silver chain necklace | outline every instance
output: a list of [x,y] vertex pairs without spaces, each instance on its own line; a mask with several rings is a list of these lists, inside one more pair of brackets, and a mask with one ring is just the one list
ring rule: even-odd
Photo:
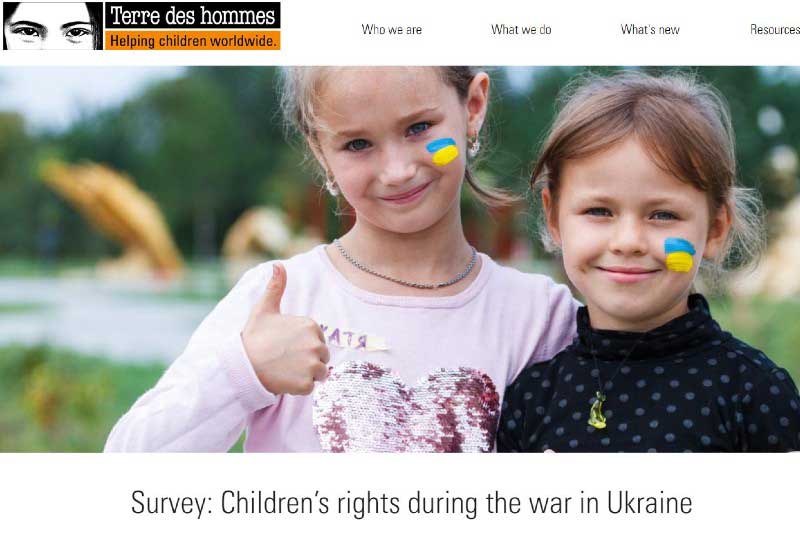
[[362,264],[350,255],[337,238],[333,243],[345,259],[358,269],[375,276],[404,286],[422,289],[437,289],[453,285],[466,277],[471,272],[477,261],[477,250],[472,246],[472,256],[470,262],[464,271],[455,277],[448,281],[430,284],[412,282],[406,281],[383,274],[377,272]]

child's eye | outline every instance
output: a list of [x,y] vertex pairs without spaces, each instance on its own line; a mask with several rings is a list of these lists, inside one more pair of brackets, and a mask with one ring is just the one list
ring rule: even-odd
[[368,140],[362,139],[356,139],[350,141],[345,144],[345,149],[349,151],[356,152],[364,150],[371,146]]
[[657,211],[651,215],[651,219],[656,220],[661,220],[665,221],[672,220],[676,220],[679,218],[674,213],[666,211]]
[[28,37],[39,37],[39,32],[34,28],[26,26],[13,29],[13,33],[21,35]]
[[431,127],[431,123],[427,122],[419,122],[414,124],[408,128],[408,135],[417,135],[422,133]]
[[591,216],[604,217],[608,217],[613,215],[610,210],[606,208],[600,207],[594,207],[585,209],[584,214]]
[[72,28],[65,32],[65,35],[70,38],[78,38],[90,34],[90,31],[84,28],[77,27],[79,28]]

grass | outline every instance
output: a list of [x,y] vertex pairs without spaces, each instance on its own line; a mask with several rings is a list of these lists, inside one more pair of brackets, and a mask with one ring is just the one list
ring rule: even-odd
[[0,261],[0,277],[27,278],[35,278],[56,276],[78,270],[89,270],[93,267],[94,263],[88,260],[78,259],[60,259],[54,262],[46,262],[34,259],[22,258],[5,258]]
[[42,311],[50,307],[49,305],[41,303],[27,302],[0,302],[0,314],[10,314],[36,312]]
[[[155,385],[166,368],[160,364],[122,364],[47,346],[31,346],[8,345],[0,348],[0,452],[101,452],[107,437],[116,421],[129,409],[139,396]],[[242,437],[230,451],[241,452],[244,438]]]
[[116,421],[144,391],[153,386],[164,370],[163,365],[132,365],[112,363],[100,358],[83,356],[70,351],[43,346],[27,347],[11,345],[0,348],[0,451],[71,452],[101,451],[107,436]]

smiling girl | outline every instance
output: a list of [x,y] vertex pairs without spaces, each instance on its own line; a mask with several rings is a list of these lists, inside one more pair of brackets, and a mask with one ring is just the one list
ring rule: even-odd
[[498,451],[783,451],[800,449],[800,398],[791,377],[763,354],[723,331],[711,317],[706,299],[693,291],[693,282],[702,264],[719,271],[733,249],[743,259],[760,249],[758,218],[746,210],[754,198],[735,186],[735,161],[732,131],[726,105],[712,89],[683,76],[654,77],[630,73],[608,78],[593,78],[578,87],[559,114],[533,171],[532,184],[541,190],[548,240],[560,250],[567,275],[587,302],[577,313],[579,338],[555,358],[524,371],[507,392],[498,438]]
[[543,276],[523,274],[497,264],[472,248],[464,237],[460,209],[461,186],[465,179],[481,199],[501,203],[507,196],[480,186],[469,173],[466,156],[475,154],[488,103],[489,77],[466,67],[435,68],[292,68],[286,73],[284,95],[285,114],[301,134],[319,164],[331,195],[342,195],[356,213],[355,226],[340,239],[280,263],[265,263],[248,272],[199,327],[186,349],[152,390],[143,395],[110,433],[106,451],[228,450],[247,427],[246,451],[489,451],[493,448],[501,398],[505,388],[526,365],[561,350],[573,337],[575,304],[568,290]]

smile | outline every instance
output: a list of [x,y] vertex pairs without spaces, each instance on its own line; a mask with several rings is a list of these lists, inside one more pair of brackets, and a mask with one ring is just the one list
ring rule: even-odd
[[596,267],[602,272],[611,280],[618,283],[637,283],[652,278],[658,271],[658,269],[648,269],[637,267],[609,266],[611,267]]
[[379,199],[396,204],[406,204],[414,201],[421,197],[424,192],[432,182],[429,182],[403,193],[391,196],[383,196]]

